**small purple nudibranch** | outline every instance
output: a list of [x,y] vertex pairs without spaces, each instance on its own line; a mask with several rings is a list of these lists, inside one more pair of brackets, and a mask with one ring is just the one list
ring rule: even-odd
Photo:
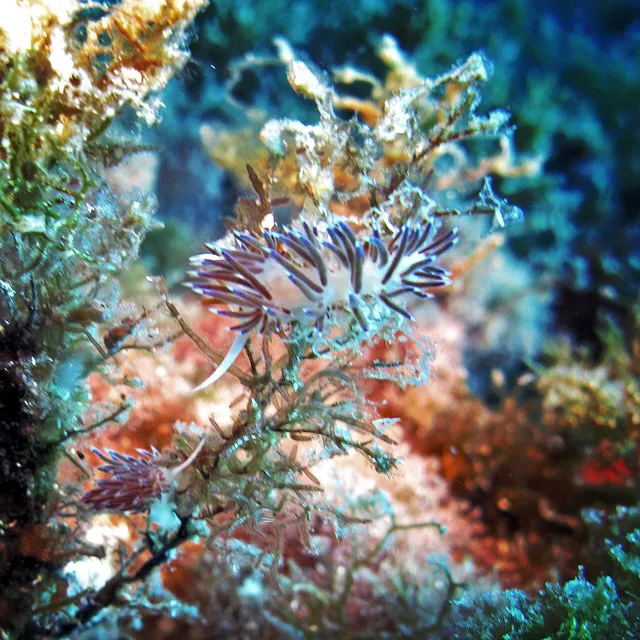
[[327,227],[322,236],[318,230],[303,221],[302,230],[263,231],[261,237],[234,230],[235,249],[228,249],[212,244],[205,245],[209,252],[192,257],[186,285],[205,298],[213,313],[237,319],[239,323],[231,328],[238,333],[231,348],[213,374],[192,391],[195,393],[214,383],[229,369],[244,347],[253,331],[261,333],[280,329],[295,321],[312,323],[321,330],[330,309],[340,307],[350,310],[363,329],[367,330],[367,320],[363,308],[367,300],[376,297],[389,308],[407,318],[413,319],[397,298],[405,293],[421,298],[433,297],[429,291],[450,283],[450,272],[435,264],[437,257],[458,243],[457,229],[449,230],[439,229],[431,222],[409,221],[386,243],[376,230],[367,239],[359,239],[346,222],[340,221]]
[[82,497],[82,502],[96,511],[109,511],[139,513],[147,510],[153,500],[158,498],[163,493],[169,490],[171,483],[197,458],[205,443],[204,437],[187,459],[178,466],[171,468],[161,466],[161,456],[155,448],[150,451],[137,448],[140,458],[107,449],[108,457],[97,448],[92,448],[91,451],[107,464],[99,466],[98,470],[107,473],[112,477],[98,479],[94,488],[86,492]]

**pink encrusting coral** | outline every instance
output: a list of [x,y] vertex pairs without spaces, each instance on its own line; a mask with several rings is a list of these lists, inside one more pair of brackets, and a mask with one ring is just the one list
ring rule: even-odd
[[433,222],[408,221],[387,243],[375,228],[370,237],[360,240],[346,222],[340,221],[329,225],[322,231],[303,221],[302,230],[264,231],[261,238],[242,232],[234,232],[235,249],[227,249],[214,244],[206,245],[210,252],[193,257],[187,285],[205,298],[213,313],[238,319],[240,323],[233,327],[237,336],[231,348],[212,376],[194,390],[198,391],[218,380],[231,366],[246,344],[252,331],[265,332],[280,329],[293,322],[309,321],[322,331],[327,314],[333,309],[349,309],[364,331],[369,328],[364,303],[377,298],[389,309],[412,321],[412,316],[401,304],[399,297],[408,293],[423,299],[432,297],[429,291],[449,284],[450,271],[434,264],[437,258],[457,243],[457,230],[439,229]]

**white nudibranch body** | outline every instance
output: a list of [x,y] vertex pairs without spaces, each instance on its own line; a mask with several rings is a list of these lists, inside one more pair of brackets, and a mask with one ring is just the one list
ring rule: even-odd
[[293,322],[312,322],[320,331],[330,309],[341,308],[350,310],[363,329],[368,329],[363,304],[376,297],[389,308],[409,319],[413,318],[396,298],[408,293],[421,298],[432,297],[430,290],[449,284],[450,272],[435,264],[436,258],[457,243],[457,230],[438,230],[432,222],[409,221],[386,244],[376,230],[366,239],[360,239],[344,221],[327,226],[322,234],[304,222],[301,230],[265,231],[259,236],[234,231],[235,249],[206,244],[209,252],[192,257],[186,285],[204,297],[204,301],[213,313],[238,319],[240,323],[231,328],[238,333],[233,345],[214,373],[193,391],[194,393],[217,381],[229,368],[241,352],[253,331],[261,333],[280,329]]

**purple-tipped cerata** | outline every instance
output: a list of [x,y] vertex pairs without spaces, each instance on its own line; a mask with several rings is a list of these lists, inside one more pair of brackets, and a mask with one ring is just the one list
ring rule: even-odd
[[112,477],[98,479],[94,488],[86,492],[82,497],[82,502],[94,510],[139,513],[147,510],[152,501],[168,490],[174,479],[192,463],[201,451],[205,443],[204,438],[186,460],[176,467],[168,468],[161,465],[161,456],[155,448],[150,451],[138,449],[139,458],[107,449],[108,456],[95,447],[91,451],[107,464],[99,466],[98,470],[108,474]]
[[367,300],[377,297],[389,308],[407,318],[413,319],[398,297],[410,293],[421,298],[431,298],[430,290],[449,284],[450,272],[435,264],[436,258],[457,243],[457,230],[438,230],[433,223],[409,221],[386,243],[376,230],[366,239],[360,239],[344,221],[329,226],[321,233],[304,222],[301,230],[264,231],[260,236],[234,231],[235,247],[226,249],[212,244],[205,245],[210,252],[192,257],[187,285],[203,297],[214,313],[236,319],[237,323],[232,328],[237,334],[233,345],[212,376],[195,389],[194,393],[215,382],[228,370],[244,347],[251,333],[278,330],[295,321],[311,322],[321,329],[329,309],[338,307],[349,308],[363,329],[367,328],[366,315],[363,310]]
[[105,510],[134,513],[144,511],[152,500],[160,496],[162,492],[168,489],[167,470],[158,464],[160,457],[158,451],[137,450],[141,457],[136,457],[109,450],[105,451],[109,457],[105,456],[100,450],[93,448],[93,453],[107,463],[98,467],[99,470],[108,473],[111,477],[97,480],[96,487],[85,493],[82,498],[82,502],[95,510]]

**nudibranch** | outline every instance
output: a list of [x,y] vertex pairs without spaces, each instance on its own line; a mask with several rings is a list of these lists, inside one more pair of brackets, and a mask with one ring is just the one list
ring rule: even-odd
[[366,238],[359,238],[347,223],[338,220],[321,231],[303,221],[301,229],[265,230],[260,236],[238,231],[233,231],[233,249],[214,244],[204,244],[209,252],[192,257],[186,285],[203,297],[211,312],[239,320],[232,328],[236,336],[231,348],[213,374],[192,391],[195,393],[216,382],[232,365],[246,344],[252,332],[262,333],[278,331],[295,322],[313,323],[321,331],[330,309],[340,308],[350,311],[363,329],[368,329],[364,306],[376,297],[388,308],[411,320],[411,316],[398,297],[409,294],[422,298],[432,298],[430,290],[450,284],[449,270],[435,264],[437,258],[458,242],[457,230],[438,229],[434,223],[414,220],[406,223],[386,243],[376,229]]
[[90,450],[106,463],[98,467],[99,471],[107,473],[112,477],[98,479],[94,488],[86,492],[82,497],[81,502],[96,511],[109,511],[139,513],[147,510],[153,500],[159,498],[161,494],[169,490],[171,485],[185,469],[193,463],[203,449],[205,442],[204,437],[187,459],[176,467],[170,468],[162,466],[160,453],[154,448],[150,451],[137,448],[138,457],[106,449],[108,456],[95,447]]

